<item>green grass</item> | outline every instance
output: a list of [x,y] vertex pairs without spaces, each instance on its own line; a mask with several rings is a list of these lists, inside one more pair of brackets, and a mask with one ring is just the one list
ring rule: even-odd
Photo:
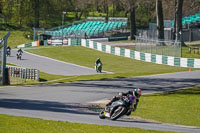
[[13,85],[20,85],[24,84],[22,85],[33,84],[37,84],[40,82],[36,80],[26,79],[24,79],[16,77],[10,77],[10,84]]
[[[200,107],[200,96],[199,98],[200,91],[200,87],[196,87],[192,88],[163,94],[157,94],[142,96],[139,103],[137,111],[132,114],[134,116],[138,116],[147,119],[151,119],[162,122],[167,123],[171,123],[184,125],[195,126],[200,127],[200,111],[199,113]],[[97,132],[120,132],[147,133],[163,133],[160,131],[155,131],[145,130],[134,128],[115,127],[109,126],[91,125],[87,124],[73,123],[57,121],[52,121],[33,118],[23,117],[10,116],[6,115],[0,115],[1,119],[0,120],[0,133],[9,133],[28,132],[32,133],[39,132],[45,133],[48,132],[70,132],[75,133],[86,132],[90,133]]]
[[141,97],[140,102],[138,106],[138,108],[136,112],[131,115],[135,116],[138,116],[146,119],[150,119],[166,123],[171,123],[184,125],[195,126],[200,127],[200,87],[195,87],[189,89],[183,90],[162,94],[156,94],[144,96]]
[[185,43],[187,46],[182,47],[182,57],[187,58],[200,58],[200,53],[198,54],[193,52],[193,50],[190,54],[189,51],[189,46],[191,46],[200,47],[200,41],[196,41],[192,42],[185,42]]
[[73,133],[169,133],[167,132],[158,131],[148,130],[144,130],[136,128],[123,127],[103,126],[97,125],[81,124],[77,123],[73,123],[58,121],[45,120],[33,118],[21,117],[12,116],[4,115],[0,115],[1,119],[0,120],[0,133],[70,133],[68,132]]
[[111,41],[109,42],[116,43],[135,43],[137,41],[133,40],[120,40],[118,41]]
[[[32,40],[26,38],[24,34],[28,33],[25,31],[10,31],[11,34],[10,35],[8,39],[7,45],[11,47],[12,48],[14,48],[18,45],[26,43],[32,42]],[[0,38],[3,38],[8,32],[9,31],[0,31]]]
[[[172,67],[173,66],[162,65],[140,61],[135,60],[128,58],[113,55],[101,52],[87,48],[79,46],[71,46],[67,47],[61,46],[57,46],[55,47],[46,49],[46,48],[27,50],[30,52],[44,56],[45,56],[59,60],[66,62],[69,62],[75,64],[92,68],[94,68],[94,65],[96,58],[100,57],[103,63],[103,70],[106,71],[112,72],[115,74],[108,74],[84,76],[79,76],[75,78],[80,78],[77,80],[84,80],[97,79],[106,78],[127,77],[135,76],[148,75],[175,72],[184,71],[188,71],[188,68]],[[59,50],[59,55],[58,53]]]
[[193,50],[190,54],[189,51],[189,47],[184,46],[183,48],[182,46],[182,57],[185,58],[200,58],[200,53],[198,54],[193,52]]

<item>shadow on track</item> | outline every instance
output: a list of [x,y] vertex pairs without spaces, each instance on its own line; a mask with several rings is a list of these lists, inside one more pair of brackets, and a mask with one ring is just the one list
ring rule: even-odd
[[150,92],[155,91],[153,92],[158,92],[171,91],[179,89],[187,88],[199,85],[200,81],[200,79],[182,79],[172,78],[168,79],[164,78],[143,78],[139,77],[141,78],[126,78],[110,79],[87,81],[83,81],[71,83],[67,83],[50,85],[51,86],[69,86],[80,87],[95,88],[108,89],[120,89],[129,90],[135,88],[142,88],[143,91]]
[[99,113],[89,111],[87,106],[76,103],[65,103],[55,102],[47,101],[35,100],[17,99],[0,99],[0,107],[3,108],[12,109],[29,110],[47,111],[52,112],[66,113],[77,114],[97,115]]

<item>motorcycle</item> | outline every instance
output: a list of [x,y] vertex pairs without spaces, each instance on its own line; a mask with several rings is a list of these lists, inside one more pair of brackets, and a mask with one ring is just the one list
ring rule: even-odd
[[8,50],[6,53],[7,56],[10,56],[11,54],[10,50],[9,52]]
[[102,71],[102,63],[98,63],[95,68],[96,68],[96,71],[101,73]]
[[23,53],[17,53],[17,61],[18,59],[21,60],[22,54]]
[[100,119],[104,119],[107,118],[112,120],[116,120],[121,117],[125,115],[130,115],[131,111],[130,105],[131,107],[132,103],[131,105],[132,101],[131,98],[125,97],[123,97],[118,100],[114,102],[109,106],[107,106],[99,113],[99,117]]

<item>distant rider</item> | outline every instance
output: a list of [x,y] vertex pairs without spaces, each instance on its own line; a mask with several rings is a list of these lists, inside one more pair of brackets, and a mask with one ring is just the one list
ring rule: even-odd
[[7,55],[9,55],[10,57],[11,53],[11,49],[9,45],[7,48]]
[[97,58],[97,59],[95,63],[96,68],[98,64],[101,63],[102,64],[101,60],[99,59],[101,58]]
[[23,51],[22,51],[21,47],[17,52],[17,57],[22,56]]
[[17,51],[18,53],[18,54],[22,55],[23,52],[21,48]]
[[114,102],[118,100],[124,96],[129,97],[127,98],[131,99],[132,103],[131,104],[130,110],[126,113],[126,115],[130,115],[131,113],[131,111],[135,111],[137,108],[138,102],[139,104],[139,99],[142,93],[141,89],[139,88],[135,89],[133,90],[135,91],[129,91],[125,93],[121,92],[120,91],[119,96],[117,96],[113,97],[109,103],[105,105],[108,106],[109,106]]

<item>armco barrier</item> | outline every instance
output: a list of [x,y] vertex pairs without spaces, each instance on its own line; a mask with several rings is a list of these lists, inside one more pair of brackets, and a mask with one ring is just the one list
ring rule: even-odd
[[68,45],[73,46],[81,45],[81,39],[69,38],[68,39]]
[[128,36],[125,36],[121,37],[110,37],[109,36],[108,41],[115,41],[124,40],[128,40]]
[[35,46],[39,46],[39,41],[34,41],[36,42],[33,42],[25,44],[18,45],[17,48],[28,47]]
[[159,55],[148,53],[144,53],[137,51],[132,50],[123,48],[115,47],[108,45],[103,44],[98,42],[95,42],[90,40],[82,39],[81,42],[81,46],[82,46],[98,50],[99,51],[105,52],[110,54],[119,55],[117,56],[122,56],[138,60],[141,60],[146,62],[150,62],[158,64],[162,64],[172,66],[184,67],[193,68],[200,68],[200,59],[190,58],[184,58],[169,56]]

